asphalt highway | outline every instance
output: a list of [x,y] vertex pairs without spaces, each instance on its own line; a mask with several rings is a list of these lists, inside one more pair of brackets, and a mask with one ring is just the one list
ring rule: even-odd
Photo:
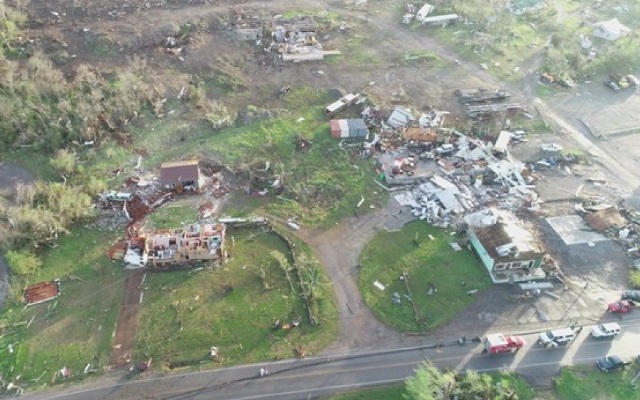
[[[590,336],[591,326],[585,326],[582,332],[570,345],[557,348],[544,348],[536,343],[537,334],[524,335],[527,344],[518,352],[493,355],[482,354],[482,343],[468,341],[464,345],[454,344],[455,338],[448,344],[438,348],[431,344],[416,348],[391,349],[372,352],[323,357],[312,357],[302,360],[291,360],[239,366],[216,370],[142,379],[94,382],[82,387],[72,387],[56,391],[34,393],[20,396],[21,399],[53,399],[78,400],[101,399],[107,400],[126,399],[209,400],[215,399],[226,400],[293,400],[314,398],[321,395],[362,387],[402,381],[413,373],[413,369],[425,359],[432,360],[439,368],[453,368],[459,371],[470,369],[481,371],[512,370],[524,375],[541,376],[551,376],[557,373],[561,366],[581,364],[595,364],[595,360],[606,355],[615,354],[626,357],[634,357],[640,354],[640,317],[636,318],[632,314],[619,322],[623,333],[612,339],[595,339]],[[268,368],[269,376],[259,377],[259,368]]]

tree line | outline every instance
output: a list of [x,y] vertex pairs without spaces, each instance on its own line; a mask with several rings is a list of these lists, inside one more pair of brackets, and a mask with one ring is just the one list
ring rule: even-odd
[[415,370],[415,374],[406,380],[404,399],[409,400],[517,400],[521,399],[516,387],[513,387],[511,379],[501,379],[509,376],[504,374],[494,376],[473,371],[467,371],[464,375],[460,375],[453,371],[440,371],[432,362],[426,362]]

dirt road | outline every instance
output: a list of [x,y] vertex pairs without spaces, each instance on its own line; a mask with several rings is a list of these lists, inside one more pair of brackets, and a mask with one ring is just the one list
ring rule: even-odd
[[141,270],[131,270],[126,272],[124,292],[123,299],[119,313],[116,328],[112,345],[112,351],[109,362],[109,367],[120,367],[128,365],[131,361],[132,357],[133,344],[138,323],[138,316],[140,307],[142,290],[141,285],[145,273]]

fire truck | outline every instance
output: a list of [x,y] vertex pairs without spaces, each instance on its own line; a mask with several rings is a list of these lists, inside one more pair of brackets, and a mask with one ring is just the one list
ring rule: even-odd
[[491,354],[498,354],[506,352],[513,352],[517,351],[525,345],[524,339],[520,336],[510,335],[505,335],[500,333],[498,334],[493,334],[487,335],[484,341],[485,343],[485,351]]

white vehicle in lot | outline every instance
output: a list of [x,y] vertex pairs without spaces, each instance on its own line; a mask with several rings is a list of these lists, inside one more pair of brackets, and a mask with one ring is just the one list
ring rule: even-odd
[[133,194],[124,192],[109,191],[104,193],[100,196],[103,201],[109,201],[120,202],[129,201],[133,200]]
[[574,340],[576,336],[576,331],[571,328],[564,328],[560,329],[556,329],[547,331],[539,334],[538,343],[546,347],[557,347],[560,345],[564,345],[568,344]]
[[541,145],[541,151],[548,153],[557,153],[562,152],[563,148],[560,144],[554,143],[547,143]]
[[602,338],[613,337],[619,334],[621,330],[619,324],[614,322],[615,323],[609,323],[601,324],[596,326],[592,329],[591,334],[594,338]]

